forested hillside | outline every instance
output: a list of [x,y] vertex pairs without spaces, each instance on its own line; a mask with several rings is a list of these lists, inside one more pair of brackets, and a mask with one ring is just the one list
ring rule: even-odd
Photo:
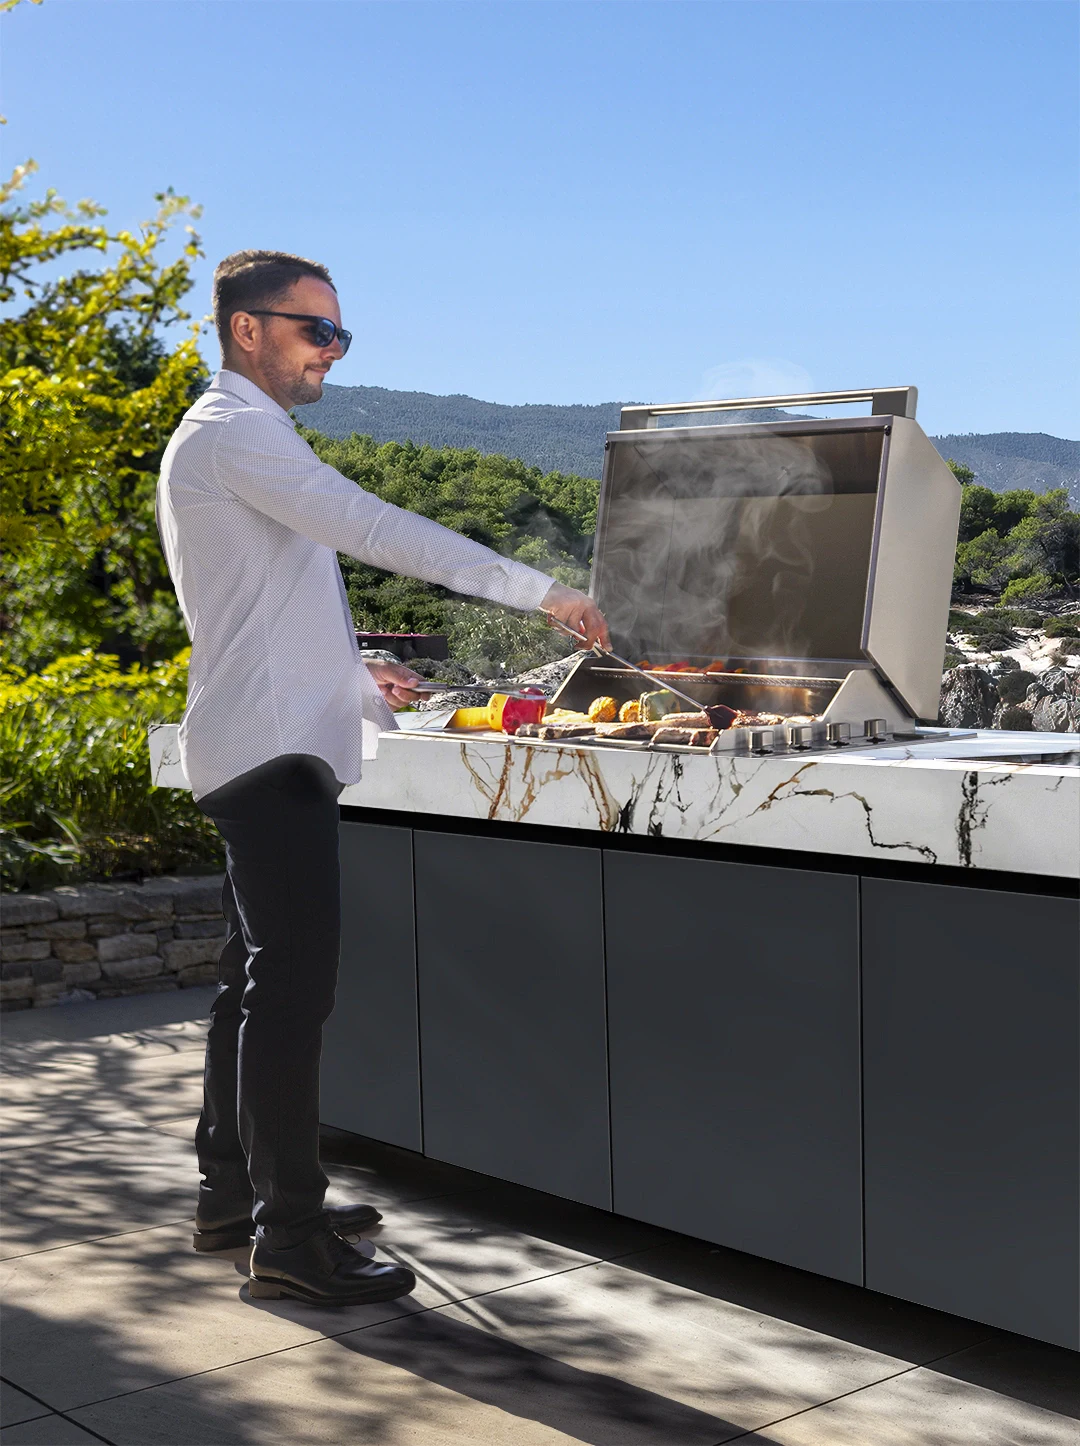
[[[621,403],[564,406],[544,405],[505,406],[460,395],[445,396],[372,387],[327,386],[322,401],[298,410],[305,424],[329,437],[347,437],[353,432],[372,436],[377,441],[411,441],[436,447],[453,446],[517,457],[542,470],[558,470],[598,478],[601,473],[604,433],[618,428]],[[978,483],[999,492],[1025,487],[1039,493],[1064,487],[1074,506],[1080,505],[1080,442],[1040,434],[1004,432],[992,434],[953,434],[932,438],[944,459],[953,458],[972,470]],[[791,417],[791,413],[757,411],[717,414],[716,420],[765,420]]]

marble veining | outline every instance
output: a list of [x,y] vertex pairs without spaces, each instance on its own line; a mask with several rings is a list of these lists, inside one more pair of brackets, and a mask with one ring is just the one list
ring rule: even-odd
[[[1067,764],[1021,764],[941,758],[886,759],[854,754],[800,760],[791,756],[758,758],[529,745],[499,740],[392,733],[380,736],[378,760],[365,764],[364,780],[342,792],[342,804],[426,814],[576,828],[585,832],[618,833],[864,857],[886,857],[913,862],[1068,878],[1080,877],[1080,768]],[[185,786],[174,728],[151,729],[154,781],[162,786]]]

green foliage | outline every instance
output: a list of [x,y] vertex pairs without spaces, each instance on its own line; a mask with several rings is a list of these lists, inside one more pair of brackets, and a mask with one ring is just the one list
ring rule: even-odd
[[451,602],[447,604],[447,632],[452,656],[483,677],[494,678],[509,676],[567,655],[573,649],[568,639],[551,628],[536,614],[519,614],[475,604]]
[[1060,589],[1074,597],[1080,589],[1080,514],[1071,510],[1067,493],[1063,489],[1040,494],[1025,489],[996,494],[983,486],[967,485],[963,488],[958,545],[954,574],[955,582],[963,590],[978,586],[1002,593],[1005,602],[1045,597]]
[[198,326],[169,351],[160,338],[161,329],[191,319],[180,303],[191,286],[191,264],[201,254],[198,237],[188,224],[180,256],[168,262],[160,256],[171,229],[181,217],[199,215],[185,198],[162,192],[156,215],[134,231],[108,229],[101,208],[86,200],[71,210],[50,190],[42,200],[18,203],[17,193],[34,167],[31,162],[0,188],[0,301],[24,307],[0,320],[0,517],[6,549],[1,624],[8,633],[8,660],[31,668],[81,646],[102,647],[143,659],[173,654],[185,639],[157,540],[153,509],[157,469],[168,438],[206,375],[196,344]]
[[1021,639],[1015,630],[1019,628],[1033,629],[1041,626],[1042,616],[1037,610],[1011,607],[988,608],[977,614],[970,614],[955,610],[950,612],[948,626],[950,632],[967,636],[984,651],[996,651],[1014,647]]
[[947,465],[959,481],[964,486],[974,483],[976,474],[970,467],[950,457],[947,461]]
[[88,653],[61,658],[36,675],[9,668],[0,673],[0,793],[5,822],[0,834],[0,870],[5,888],[38,887],[86,876],[103,877],[139,874],[220,861],[220,839],[186,792],[151,788],[147,733],[149,723],[178,720],[184,707],[188,653],[150,668],[119,669],[116,658]]
[[[556,473],[545,474],[514,459],[467,450],[396,443],[377,444],[369,437],[330,438],[303,432],[322,460],[384,500],[421,514],[574,587],[586,587],[599,490],[595,480]],[[447,632],[456,628],[465,661],[513,666],[511,659],[523,658],[531,639],[537,650],[529,661],[546,661],[552,656],[546,627],[536,620],[508,617],[503,610],[473,606],[465,613],[456,612],[449,593],[441,587],[406,579],[342,556],[341,565],[356,626],[369,631]]]
[[1029,576],[1012,579],[1003,590],[1000,601],[1004,604],[1047,598],[1054,590],[1054,580],[1047,574],[1034,574]]
[[1045,625],[1045,632],[1048,637],[1054,637],[1073,638],[1080,637],[1080,618],[1070,617],[1050,618]]

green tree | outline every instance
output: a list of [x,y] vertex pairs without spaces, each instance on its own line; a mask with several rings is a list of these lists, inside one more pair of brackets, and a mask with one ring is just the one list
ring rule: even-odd
[[996,512],[998,497],[992,490],[983,486],[969,484],[962,487],[962,495],[958,539],[959,544],[963,545],[988,530],[996,531]]
[[949,457],[946,464],[956,477],[963,487],[975,482],[976,473],[969,467]]
[[[303,434],[322,459],[375,495],[425,516],[573,586],[587,586],[599,486],[595,480],[557,473],[546,474],[517,460],[472,449],[434,448],[409,442],[377,444],[368,436],[331,439],[306,430]],[[475,610],[459,615],[446,590],[408,578],[402,578],[343,556],[340,561],[356,626],[373,631],[459,632],[471,656],[489,657],[500,648],[504,633],[479,618]],[[528,646],[516,635],[510,651],[516,656]]]
[[166,441],[206,375],[197,347],[198,324],[169,349],[161,338],[162,329],[192,319],[182,306],[201,245],[190,223],[179,256],[168,262],[161,255],[172,227],[184,217],[197,218],[198,208],[169,191],[159,195],[156,215],[135,230],[109,230],[102,208],[87,200],[70,209],[50,190],[40,201],[20,202],[18,193],[35,166],[30,162],[0,188],[0,302],[24,306],[0,321],[0,516],[5,546],[1,624],[10,634],[10,661],[32,666],[81,646],[106,646],[144,657],[166,655],[185,642],[158,542],[153,514],[156,475]]
[[1007,535],[1008,565],[1012,578],[1018,581],[1038,577],[1064,588],[1074,598],[1080,586],[1080,515],[1070,509],[1068,495],[1064,488],[1033,497],[1032,505]]

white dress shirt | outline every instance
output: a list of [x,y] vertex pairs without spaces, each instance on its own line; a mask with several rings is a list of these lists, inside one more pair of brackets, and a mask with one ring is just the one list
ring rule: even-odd
[[425,517],[381,501],[318,459],[285,410],[242,375],[223,369],[181,421],[164,454],[158,489],[158,527],[192,646],[187,705],[179,732],[181,756],[196,799],[280,755],[304,753],[326,760],[343,786],[357,782],[379,730],[394,728],[393,716],[361,660],[336,555],[340,551],[373,565],[522,610],[537,608],[552,585],[551,577],[505,558]]

